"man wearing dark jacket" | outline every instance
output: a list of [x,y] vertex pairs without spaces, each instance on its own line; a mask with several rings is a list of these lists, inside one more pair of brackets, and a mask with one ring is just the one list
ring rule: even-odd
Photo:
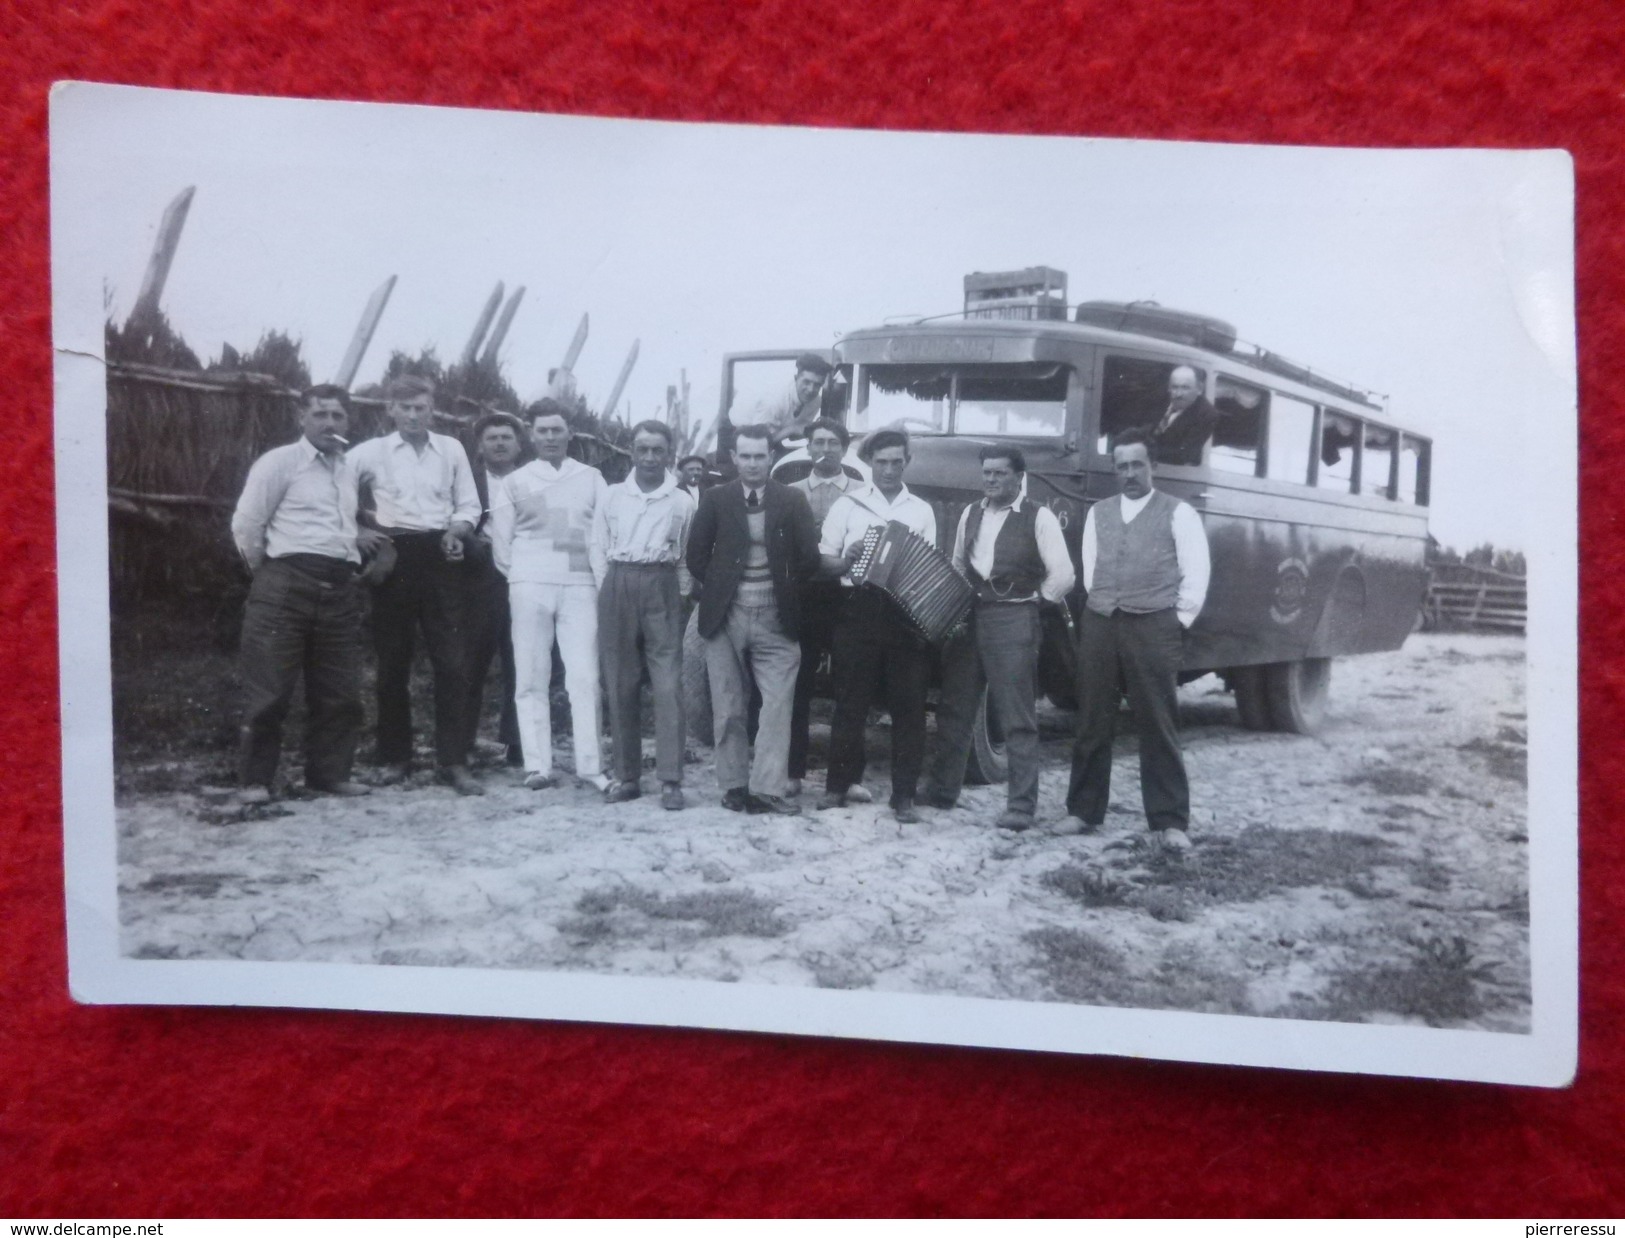
[[474,427],[475,454],[472,470],[482,515],[469,538],[466,555],[469,592],[469,692],[465,720],[471,753],[483,710],[485,684],[492,659],[500,659],[502,705],[497,739],[506,747],[506,764],[515,767],[524,766],[514,700],[516,675],[512,643],[507,581],[494,564],[491,542],[490,516],[492,492],[523,459],[524,430],[517,418],[499,411],[483,416]]
[[1168,409],[1153,430],[1152,441],[1157,458],[1162,464],[1200,466],[1204,446],[1212,434],[1219,415],[1201,391],[1200,379],[1193,367],[1180,365],[1170,373]]
[[[805,495],[768,478],[771,456],[769,431],[763,425],[739,427],[732,455],[738,479],[703,492],[688,541],[687,561],[698,595],[698,631],[704,641],[712,703],[718,780],[723,790],[723,805],[731,810],[793,815],[800,811],[786,799],[791,712],[801,653],[799,645],[799,586],[820,567],[818,537]],[[762,698],[753,756],[748,757],[747,719],[752,678]]]

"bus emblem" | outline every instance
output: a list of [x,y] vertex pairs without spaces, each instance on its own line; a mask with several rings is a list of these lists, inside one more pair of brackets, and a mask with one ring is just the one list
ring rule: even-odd
[[1278,569],[1270,611],[1271,617],[1277,624],[1288,625],[1295,621],[1303,610],[1308,589],[1308,565],[1300,559],[1290,558],[1281,563]]

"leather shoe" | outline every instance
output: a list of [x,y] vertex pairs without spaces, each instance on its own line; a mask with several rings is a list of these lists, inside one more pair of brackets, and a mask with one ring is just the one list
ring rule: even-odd
[[845,807],[847,803],[847,793],[841,792],[826,792],[819,799],[816,806],[817,810],[822,811]]
[[686,799],[679,783],[664,783],[661,792],[661,804],[663,809],[670,811],[677,811],[686,808]]
[[1063,836],[1069,836],[1091,834],[1099,830],[1099,823],[1090,823],[1075,815],[1068,815],[1052,825],[1051,832],[1056,835]]
[[406,763],[391,763],[383,766],[381,771],[376,780],[377,784],[385,786],[396,785],[406,782],[410,775],[410,766]]
[[307,781],[307,789],[318,794],[342,797],[358,797],[370,794],[371,788],[363,784],[348,779],[333,783],[311,783]]
[[1182,854],[1188,852],[1192,846],[1191,839],[1185,831],[1175,828],[1171,828],[1160,831],[1160,839],[1163,850],[1171,853]]
[[1014,831],[1024,831],[1032,828],[1036,821],[1031,814],[1014,811],[1005,811],[995,822],[996,828]]
[[742,787],[736,787],[725,790],[721,803],[725,809],[735,812],[746,812],[748,805],[748,798],[746,788]]
[[237,803],[243,806],[261,806],[269,803],[272,798],[270,788],[262,785],[252,785],[240,789],[236,795]]
[[640,798],[642,793],[639,783],[634,780],[614,782],[604,793],[603,798],[606,803],[622,803]]
[[847,788],[846,795],[849,802],[856,804],[868,804],[873,802],[873,794],[861,784],[853,784]]
[[799,806],[781,797],[762,794],[751,794],[748,798],[748,811],[754,815],[783,815],[787,816],[800,815]]
[[528,773],[523,783],[527,789],[536,790],[550,789],[557,786],[557,779],[554,775],[537,772]]
[[893,805],[894,819],[900,824],[915,824],[920,823],[922,819],[911,800],[901,800]]
[[452,787],[459,795],[470,796],[483,796],[486,792],[484,786],[471,775],[465,766],[457,765],[442,768],[439,772],[439,777],[442,782]]

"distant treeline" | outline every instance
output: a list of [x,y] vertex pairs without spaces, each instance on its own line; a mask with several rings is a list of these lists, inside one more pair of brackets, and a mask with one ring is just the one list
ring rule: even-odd
[[1527,576],[1526,557],[1522,551],[1495,547],[1492,543],[1486,542],[1462,554],[1452,547],[1446,547],[1435,544],[1430,548],[1429,565],[1479,567],[1517,576]]

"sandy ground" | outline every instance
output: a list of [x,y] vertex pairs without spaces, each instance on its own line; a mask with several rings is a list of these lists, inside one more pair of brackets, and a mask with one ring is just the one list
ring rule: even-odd
[[[880,803],[790,818],[746,817],[720,809],[706,751],[688,769],[688,810],[662,812],[650,774],[643,800],[611,807],[582,786],[530,793],[508,769],[485,768],[486,798],[461,798],[427,780],[353,801],[291,798],[244,815],[223,787],[119,798],[122,949],[133,957],[327,961],[585,971],[1527,1031],[1529,1024],[1524,648],[1518,637],[1420,633],[1400,652],[1338,662],[1328,725],[1318,738],[1242,732],[1232,699],[1212,676],[1180,690],[1194,802],[1193,853],[1176,863],[1146,843],[1133,740],[1119,740],[1112,811],[1098,836],[1070,837],[993,830],[1003,788],[969,788],[957,808],[900,828],[885,808],[885,727],[873,729],[870,784]],[[1041,821],[1062,815],[1070,716],[1045,709]]]

